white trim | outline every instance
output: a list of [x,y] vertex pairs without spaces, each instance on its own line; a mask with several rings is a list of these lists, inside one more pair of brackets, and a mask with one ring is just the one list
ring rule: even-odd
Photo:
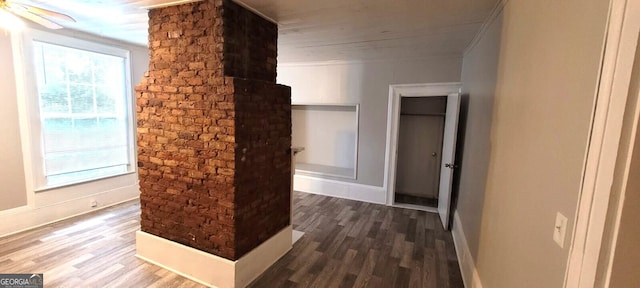
[[22,147],[22,154],[25,177],[25,186],[27,193],[27,206],[32,206],[35,201],[35,194],[33,193],[35,180],[33,175],[35,175],[33,161],[33,157],[30,152],[34,150],[30,142],[33,131],[31,124],[34,120],[28,118],[33,116],[27,112],[31,109],[30,103],[27,99],[27,95],[33,95],[33,85],[25,85],[28,81],[25,79],[33,79],[27,76],[25,69],[24,59],[26,59],[23,43],[24,39],[21,33],[11,33],[12,51],[16,85],[16,93],[18,108],[18,117],[21,143]]
[[396,156],[395,152],[397,148],[398,136],[398,128],[400,108],[400,97],[420,97],[447,96],[451,94],[460,93],[461,83],[455,82],[453,83],[410,84],[392,85],[389,86],[389,97],[388,104],[387,127],[386,146],[385,157],[385,167],[383,187],[386,192],[386,205],[394,205],[395,180],[396,170]]
[[[117,46],[52,33],[35,29],[26,29],[20,36],[12,37],[14,53],[14,64],[20,70],[16,70],[17,93],[19,99],[21,135],[25,168],[25,175],[28,191],[44,191],[91,182],[124,175],[136,172],[136,138],[134,132],[134,105],[131,66],[131,51]],[[27,79],[35,79],[35,73],[33,51],[33,41],[37,41],[75,49],[124,58],[125,72],[125,93],[124,97],[127,122],[128,152],[129,163],[126,168],[126,172],[111,174],[90,179],[77,180],[62,184],[48,185],[44,173],[44,150],[42,138],[42,130],[40,118],[40,110],[36,82]]]
[[464,49],[463,56],[467,56],[480,41],[484,36],[487,32],[488,29],[498,17],[505,7],[509,0],[498,0],[498,1],[492,10],[489,16],[486,18],[481,27],[467,47]]
[[379,204],[386,205],[386,196],[385,189],[382,187],[359,184],[314,177],[299,175],[294,175],[294,190],[297,191],[328,196]]
[[134,175],[137,177],[136,171],[129,171],[127,172],[123,172],[115,174],[107,174],[107,175],[84,179],[79,182],[74,182],[62,184],[54,185],[46,186],[48,187],[34,189],[35,193],[43,192],[51,190],[56,190],[65,188],[84,184],[93,183],[114,178],[130,175]]
[[589,146],[585,162],[582,186],[575,221],[574,230],[565,279],[565,287],[575,288],[582,287],[592,287],[595,283],[604,230],[616,163],[630,81],[636,49],[640,24],[640,18],[637,17],[640,7],[636,1],[614,0],[610,3],[609,20],[599,88],[598,88]]
[[384,187],[366,185],[322,178],[304,175],[294,175],[294,190],[296,191],[334,197],[370,203],[386,205],[394,207],[423,211],[433,213],[438,213],[437,208],[410,204],[398,203],[388,205],[386,201],[387,197]]
[[233,261],[211,254],[141,231],[136,231],[136,257],[166,269],[202,284],[212,287],[244,287],[249,284],[280,258],[286,254],[292,247],[292,227],[288,226],[272,237],[236,261]]
[[300,231],[296,230],[292,230],[292,244],[294,244],[304,236],[305,232]]
[[[196,2],[200,2],[204,0],[178,0],[176,1],[172,1],[164,3],[155,4],[143,6],[141,6],[141,9],[151,10],[154,9],[163,8],[173,6],[181,5]],[[146,1],[152,3],[157,1]],[[144,5],[144,3],[141,4]]]
[[292,241],[293,237],[292,232],[292,226],[288,226],[236,261],[236,287],[245,287],[259,276],[292,248]]
[[[256,9],[245,3],[241,0],[234,0],[232,1],[239,5],[253,13],[274,24],[279,25],[279,24],[277,21],[261,12]],[[200,1],[202,0],[198,0],[196,1]]]
[[[612,219],[611,238],[610,247],[600,247],[608,250],[604,250],[609,252],[608,257],[598,262],[605,265],[600,267],[607,267],[603,270],[604,275],[596,275],[596,277],[603,277],[604,281],[604,287],[609,287],[611,279],[611,274],[613,267],[614,259],[617,249],[617,243],[620,231],[620,227],[625,199],[627,192],[634,193],[629,191],[627,186],[631,172],[630,168],[632,164],[633,157],[638,156],[633,154],[636,145],[640,145],[640,143],[636,142],[639,126],[640,112],[640,95],[636,95],[635,111],[633,113],[629,144],[626,153],[627,159],[619,159],[625,162],[621,174],[622,179],[618,197],[619,200],[617,204],[608,215],[613,215]],[[634,79],[634,81],[639,81],[638,79]]]
[[[95,42],[53,33],[36,29],[29,29],[24,31],[25,39],[29,41],[37,41],[60,46],[87,51],[129,59],[130,55],[130,51],[126,49],[111,45]],[[24,46],[30,49],[31,45],[29,44]]]
[[[39,207],[32,207],[26,206],[8,210],[0,211],[0,237],[8,236],[63,220],[129,201],[137,199],[139,195],[139,188],[137,184],[75,198],[71,200],[56,203],[51,205]],[[90,207],[90,200],[95,200],[98,204],[100,208]]]
[[406,58],[402,57],[398,58],[381,58],[361,60],[336,60],[314,61],[288,62],[278,62],[278,68],[283,67],[306,67],[313,66],[311,67],[324,66],[349,65],[371,63],[396,62],[411,61],[415,61],[437,59],[449,58],[462,59],[462,56],[458,54],[441,54],[439,55],[432,55],[424,57],[420,57]]
[[470,288],[483,288],[481,281],[478,271],[477,271],[474,259],[470,252],[464,232],[461,223],[458,212],[454,211],[454,221],[452,229],[452,235],[459,266],[465,287]]

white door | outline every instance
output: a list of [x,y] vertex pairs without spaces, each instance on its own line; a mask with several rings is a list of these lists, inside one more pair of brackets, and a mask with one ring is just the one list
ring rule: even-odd
[[449,222],[453,173],[455,166],[455,151],[458,121],[460,106],[460,100],[459,93],[448,94],[443,142],[441,172],[439,189],[438,212],[445,229],[449,229]]

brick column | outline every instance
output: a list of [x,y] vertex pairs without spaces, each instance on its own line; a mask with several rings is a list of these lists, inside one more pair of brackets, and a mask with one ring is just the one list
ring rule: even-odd
[[238,259],[286,227],[290,224],[290,154],[291,134],[290,87],[275,84],[277,26],[230,1],[210,0],[153,10],[149,12],[150,67],[142,82],[136,87],[138,132],[138,167],[141,195],[141,227],[142,231],[212,254],[232,260]]

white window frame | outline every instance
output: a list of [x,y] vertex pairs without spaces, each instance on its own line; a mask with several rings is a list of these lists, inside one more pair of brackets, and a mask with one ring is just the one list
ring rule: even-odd
[[[22,39],[24,71],[26,79],[33,79],[25,83],[26,108],[27,118],[29,148],[24,152],[30,153],[33,189],[37,192],[99,180],[129,174],[136,172],[136,141],[133,126],[134,121],[132,87],[130,51],[125,49],[89,41],[33,29],[24,30]],[[127,124],[128,153],[129,163],[124,172],[71,181],[66,183],[54,185],[47,184],[45,173],[43,134],[43,130],[40,114],[39,100],[34,62],[33,41],[40,42],[124,58],[125,66],[125,88]]]

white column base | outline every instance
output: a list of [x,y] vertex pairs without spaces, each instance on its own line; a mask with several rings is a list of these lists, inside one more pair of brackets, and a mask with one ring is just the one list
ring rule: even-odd
[[272,237],[236,261],[233,261],[211,254],[141,231],[136,231],[136,257],[164,268],[192,280],[211,287],[229,288],[234,287],[244,287],[253,281],[274,263],[292,248],[292,227],[288,226]]
[[293,230],[292,239],[292,244],[295,244],[305,233],[301,231],[295,230]]

